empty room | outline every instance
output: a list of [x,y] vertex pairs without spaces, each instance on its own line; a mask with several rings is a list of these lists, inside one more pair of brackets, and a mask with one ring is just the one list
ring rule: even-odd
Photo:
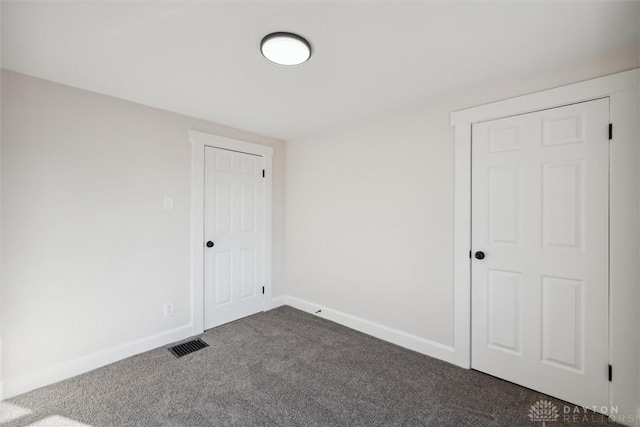
[[14,1],[1,1],[0,180],[0,423],[1,427],[222,426],[556,426],[611,425],[640,426],[640,1]]

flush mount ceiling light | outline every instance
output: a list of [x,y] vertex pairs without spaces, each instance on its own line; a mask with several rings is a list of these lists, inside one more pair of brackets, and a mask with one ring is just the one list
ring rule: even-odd
[[264,57],[276,64],[286,66],[292,66],[299,65],[307,61],[311,55],[311,47],[307,40],[300,36],[292,33],[282,32],[275,32],[264,37],[261,42],[261,51]]

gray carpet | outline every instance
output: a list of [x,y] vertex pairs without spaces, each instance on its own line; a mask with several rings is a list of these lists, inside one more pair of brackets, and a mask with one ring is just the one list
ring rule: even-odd
[[7,427],[57,425],[71,420],[91,426],[218,426],[229,425],[320,426],[542,426],[528,419],[529,408],[540,399],[550,400],[560,408],[560,421],[546,424],[572,426],[601,424],[604,418],[594,413],[586,413],[586,422],[562,422],[562,408],[565,403],[533,391],[472,370],[466,370],[385,342],[289,307],[282,308],[255,315],[205,332],[201,338],[211,346],[177,360],[165,347],[141,354],[62,382],[10,399],[7,403],[29,409],[32,413],[2,424]]

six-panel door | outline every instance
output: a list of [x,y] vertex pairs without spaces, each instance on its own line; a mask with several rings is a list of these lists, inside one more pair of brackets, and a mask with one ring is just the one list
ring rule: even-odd
[[205,245],[204,274],[204,327],[208,329],[258,312],[263,310],[264,258],[265,231],[264,224],[264,191],[265,187],[263,175],[264,157],[205,146],[205,184],[204,188],[205,214],[204,242],[210,242],[211,248]]
[[485,259],[472,258],[472,367],[476,369],[577,404],[587,406],[608,406],[608,237],[609,99],[601,99],[473,125],[472,154],[472,251],[484,251]]

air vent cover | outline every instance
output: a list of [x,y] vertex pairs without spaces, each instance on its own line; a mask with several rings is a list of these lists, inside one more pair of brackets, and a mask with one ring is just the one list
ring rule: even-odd
[[202,349],[208,347],[208,344],[198,338],[199,339],[192,340],[169,348],[169,350],[177,359],[186,355]]

